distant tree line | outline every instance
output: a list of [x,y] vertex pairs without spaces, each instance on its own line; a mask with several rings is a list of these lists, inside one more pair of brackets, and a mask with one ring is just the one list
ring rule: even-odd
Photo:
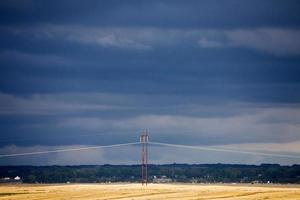
[[[286,166],[281,166],[277,164],[247,165],[215,164],[196,164],[192,165],[188,164],[169,164],[165,165],[148,165],[149,180],[152,181],[154,177],[158,177],[165,176],[177,182],[181,182],[222,183],[236,182],[251,183],[255,182],[262,183],[300,183],[300,165]],[[138,182],[140,179],[140,172],[141,170],[139,165],[86,165],[82,166],[0,166],[0,178],[7,177],[13,177],[20,176],[23,183],[61,183],[72,182],[84,183],[115,182],[125,181],[128,182]]]

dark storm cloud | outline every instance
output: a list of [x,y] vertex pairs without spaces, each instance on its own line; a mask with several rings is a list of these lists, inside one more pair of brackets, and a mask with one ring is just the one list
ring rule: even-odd
[[201,1],[190,1],[186,2],[180,1],[141,1],[137,0],[127,1],[98,1],[94,0],[88,2],[64,0],[58,3],[51,1],[38,1],[26,0],[18,1],[10,0],[1,2],[1,23],[10,25],[15,24],[49,23],[62,24],[78,24],[108,26],[135,26],[168,27],[201,27],[216,28],[253,27],[278,26],[283,27],[295,26],[299,27],[299,10],[300,6],[298,0],[279,1],[281,0],[267,1],[238,1],[234,0],[224,1],[211,0]]
[[[299,80],[298,57],[300,46],[297,42],[299,38],[293,31],[278,31],[288,39],[277,37],[278,30],[248,31],[244,34],[257,38],[254,42],[258,40],[256,49],[252,43],[251,49],[233,46],[212,46],[206,43],[204,48],[201,38],[211,34],[216,35],[244,35],[240,32],[191,30],[133,29],[84,29],[80,27],[67,27],[47,26],[45,27],[37,27],[34,31],[29,28],[18,29],[17,33],[6,34],[21,38],[21,42],[1,48],[6,49],[0,53],[0,59],[3,64],[2,70],[3,76],[1,87],[4,92],[34,93],[79,91],[100,92],[143,93],[205,93],[216,94],[227,99],[226,94],[235,98],[248,97],[255,98],[255,94],[261,90],[268,93],[269,89],[278,91],[272,95],[257,95],[257,99],[271,101],[296,101],[300,98],[297,94],[291,95]],[[271,40],[265,44],[262,44],[260,35]],[[128,87],[118,87],[120,81]],[[37,35],[29,40],[30,35]],[[281,53],[285,48],[287,53]],[[270,43],[275,43],[269,48]],[[31,47],[26,49],[26,44]],[[286,86],[293,89],[287,90]],[[201,45],[198,44],[200,37]]]
[[[300,99],[300,17],[300,1],[129,1],[61,1],[57,2],[49,1],[0,1],[0,151],[5,153],[38,149],[52,149],[59,146],[82,145],[97,145],[136,141],[142,128],[150,128],[152,140],[177,143],[211,145],[229,145],[233,144],[256,148],[262,143],[269,143],[270,148],[294,147],[299,139]],[[19,163],[48,164],[63,164],[74,159],[74,154],[27,161],[21,159]],[[116,162],[117,158],[113,153],[98,159],[91,157],[71,163],[80,163],[86,161],[91,163]],[[157,162],[170,162],[166,153]],[[229,162],[247,162],[237,156]],[[254,158],[253,163],[263,162],[263,158]],[[283,163],[290,163],[293,161],[279,160]],[[133,160],[123,160],[129,163]]]

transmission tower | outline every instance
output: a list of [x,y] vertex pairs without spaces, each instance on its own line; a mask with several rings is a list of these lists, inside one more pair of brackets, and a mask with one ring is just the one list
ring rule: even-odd
[[142,135],[141,133],[140,140],[142,149],[141,156],[142,154],[141,161],[141,178],[142,185],[147,185],[148,179],[148,173],[147,169],[148,161],[148,132],[147,130],[143,130]]

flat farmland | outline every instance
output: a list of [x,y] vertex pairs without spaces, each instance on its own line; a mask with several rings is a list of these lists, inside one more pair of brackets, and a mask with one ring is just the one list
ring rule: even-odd
[[256,185],[213,185],[191,184],[150,184],[147,186],[142,186],[139,184],[131,184],[122,183],[118,184],[71,184],[49,185],[42,185],[37,184],[33,185],[26,184],[12,185],[0,185],[0,199],[11,200],[58,200],[76,199],[77,200],[111,200],[115,199],[132,200],[159,200],[164,199],[203,200],[216,199],[220,200],[224,199],[231,200],[248,200],[253,199],[257,200],[270,199],[295,200],[300,199],[300,187],[296,185],[274,185],[270,186]]

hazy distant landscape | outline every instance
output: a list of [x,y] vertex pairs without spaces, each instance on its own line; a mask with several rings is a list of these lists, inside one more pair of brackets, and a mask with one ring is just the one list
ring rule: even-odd
[[[164,183],[176,182],[193,183],[248,183],[257,184],[262,183],[266,184],[287,183],[300,184],[300,165],[286,166],[282,166],[274,164],[252,165],[240,165],[218,164],[200,164],[196,165],[182,164],[171,164],[167,165],[148,165],[148,176],[149,182]],[[0,177],[2,177],[2,182],[5,183],[4,177],[10,177],[12,179],[18,175],[21,179],[19,182],[28,183],[95,183],[122,182],[141,182],[141,169],[140,165],[103,165],[101,166],[16,166],[0,166]],[[8,184],[11,180],[7,180]]]

